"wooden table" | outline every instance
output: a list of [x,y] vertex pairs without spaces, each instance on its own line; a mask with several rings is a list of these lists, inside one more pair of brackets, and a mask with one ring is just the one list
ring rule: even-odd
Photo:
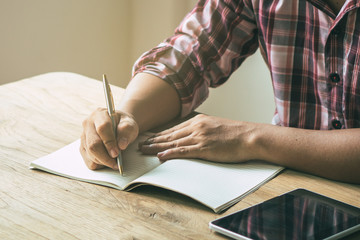
[[[124,192],[101,186],[72,180],[28,168],[31,161],[56,150],[66,145],[80,137],[83,119],[99,106],[105,106],[105,102],[101,82],[74,73],[49,73],[0,86],[0,235],[0,239],[225,239],[222,235],[216,234],[208,229],[208,222],[214,219],[268,199],[296,188],[305,188],[350,204],[360,207],[360,186],[332,181],[298,172],[287,170],[222,214],[216,214],[202,205],[182,195],[169,191],[153,187],[141,187],[130,192]],[[122,89],[113,86],[113,92],[117,102],[121,97]]]

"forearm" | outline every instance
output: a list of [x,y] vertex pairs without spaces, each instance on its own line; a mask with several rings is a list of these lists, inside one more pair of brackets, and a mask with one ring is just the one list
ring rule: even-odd
[[120,110],[132,115],[139,126],[140,132],[145,131],[165,123],[173,119],[179,115],[181,106],[179,97],[175,90],[168,83],[157,77],[146,73],[139,73],[131,80],[120,103]]
[[315,174],[321,176],[337,180],[345,181],[349,182],[360,183],[360,129],[335,130],[331,131],[308,130],[268,125],[266,125],[254,134],[254,143],[261,159],[291,168]]

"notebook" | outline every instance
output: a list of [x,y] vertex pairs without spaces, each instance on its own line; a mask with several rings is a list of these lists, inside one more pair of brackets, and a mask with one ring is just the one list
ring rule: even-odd
[[121,190],[128,191],[140,185],[151,185],[174,191],[187,196],[197,201],[211,209],[217,213],[226,209],[233,205],[268,181],[279,173],[283,167],[262,162],[252,162],[232,164],[221,163],[217,163],[196,159],[177,159],[171,160],[161,163],[156,156],[143,155],[138,149],[138,142],[148,137],[144,135],[141,136],[123,152],[123,160],[124,174],[122,177],[118,171],[107,168],[96,170],[89,170],[86,166],[79,151],[80,139],[52,153],[31,162],[30,168],[42,170],[54,174],[73,179],[101,185]]

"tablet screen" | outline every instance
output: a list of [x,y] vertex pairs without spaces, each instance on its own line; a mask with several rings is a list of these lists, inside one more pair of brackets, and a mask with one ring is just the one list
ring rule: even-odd
[[354,227],[360,224],[360,209],[317,194],[308,191],[303,189],[298,189],[249,208],[213,221],[211,224],[227,230],[234,233],[253,239],[323,239],[346,230]]

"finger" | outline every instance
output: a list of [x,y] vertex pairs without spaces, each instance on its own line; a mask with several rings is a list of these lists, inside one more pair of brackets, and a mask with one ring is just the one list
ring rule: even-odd
[[86,146],[85,150],[90,157],[92,161],[98,164],[103,165],[109,167],[113,169],[117,169],[118,168],[115,159],[110,156],[102,140],[97,133],[94,126],[90,127],[86,127],[86,136],[85,140],[86,142]]
[[186,128],[192,125],[196,125],[200,122],[204,121],[208,116],[203,114],[199,114],[183,122],[178,124],[173,127],[160,132],[155,135],[162,135],[169,134],[176,131]]
[[117,147],[122,150],[125,150],[130,143],[134,141],[137,137],[139,132],[139,129],[137,124],[134,119],[126,116],[124,116],[120,121],[120,122],[117,127]]
[[160,143],[167,143],[182,139],[187,137],[192,133],[191,129],[187,128],[183,128],[185,129],[180,129],[176,131],[167,133],[168,134],[161,135],[157,134],[153,136],[152,136],[144,141],[139,143],[140,148],[143,145],[148,145]]
[[171,159],[184,158],[202,158],[201,152],[200,148],[196,145],[193,145],[189,146],[185,146],[174,148],[168,149],[164,151],[158,153],[157,156],[158,157],[160,161],[166,161]]
[[94,124],[96,131],[98,135],[101,139],[109,155],[113,158],[117,157],[119,154],[119,150],[117,146],[117,142],[115,136],[111,119],[106,111],[99,111],[98,113],[97,111],[97,116],[95,117]]
[[95,170],[100,169],[105,167],[105,166],[98,164],[93,161],[89,161],[88,155],[84,148],[80,151],[80,152],[82,156],[87,167],[91,170]]
[[172,127],[168,129],[162,131],[154,135],[157,136],[171,134],[180,130],[184,129],[190,125],[192,120],[193,119],[190,119],[186,121]]
[[151,155],[156,154],[159,152],[166,151],[164,150],[175,148],[179,148],[179,147],[195,145],[196,143],[193,138],[189,137],[184,137],[186,138],[183,138],[175,140],[168,142],[153,143],[149,144],[144,144],[139,146],[139,149],[142,153]]
[[86,165],[89,169],[94,170],[101,168],[101,165],[98,164],[93,161],[91,157],[87,154],[85,145],[86,143],[85,136],[84,132],[81,137],[80,152],[83,159]]
[[143,142],[140,143],[140,145],[144,144],[148,145],[154,143],[168,142],[183,138],[188,136],[193,133],[193,128],[189,127],[191,123],[189,119],[188,121],[182,123],[169,129],[160,132],[153,135]]

